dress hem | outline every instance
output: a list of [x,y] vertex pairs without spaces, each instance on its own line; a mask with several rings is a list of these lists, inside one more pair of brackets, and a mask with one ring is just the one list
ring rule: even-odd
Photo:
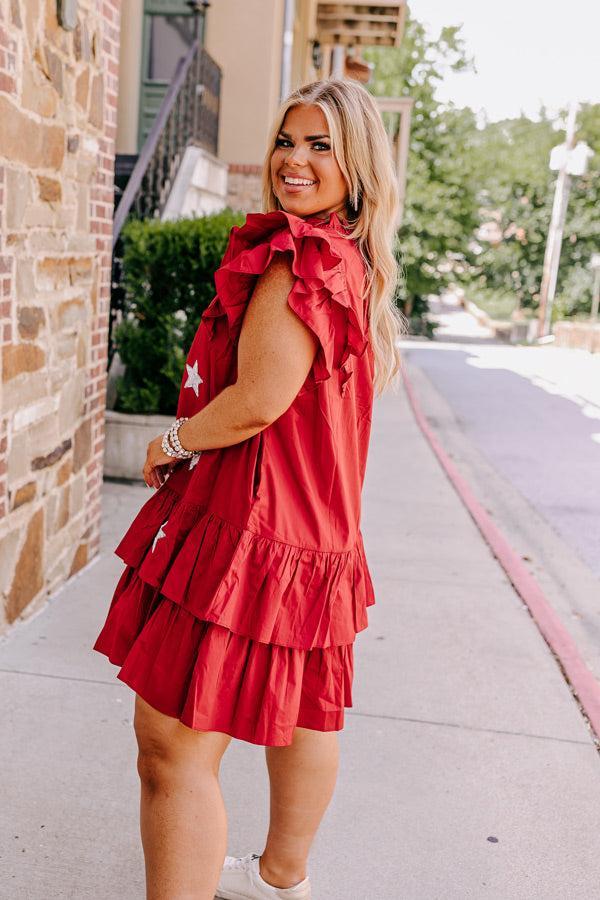
[[283,746],[291,744],[294,726],[322,731],[343,730],[345,708],[352,707],[353,646],[301,650],[264,644],[234,633],[223,625],[199,619],[149,587],[140,598],[126,597],[123,608],[116,602],[112,604],[105,623],[93,646],[94,650],[106,656],[110,663],[119,667],[116,677],[162,714],[178,719],[187,727],[200,731],[220,731],[238,739],[266,746]]

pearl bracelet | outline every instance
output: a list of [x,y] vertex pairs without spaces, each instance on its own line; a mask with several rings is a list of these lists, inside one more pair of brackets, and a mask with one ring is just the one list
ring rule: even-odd
[[186,421],[188,421],[188,417],[180,417],[174,421],[171,427],[164,432],[161,443],[162,449],[165,454],[175,458],[186,459],[196,455],[197,451],[187,450],[181,446],[178,436],[178,428]]

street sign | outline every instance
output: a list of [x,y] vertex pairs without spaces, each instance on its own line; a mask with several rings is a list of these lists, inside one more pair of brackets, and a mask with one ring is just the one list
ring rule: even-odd
[[580,141],[569,151],[567,143],[563,143],[556,146],[552,149],[550,156],[550,162],[549,166],[551,170],[557,171],[563,168],[565,168],[568,175],[579,176],[584,175],[587,169],[588,161],[595,154],[585,141]]

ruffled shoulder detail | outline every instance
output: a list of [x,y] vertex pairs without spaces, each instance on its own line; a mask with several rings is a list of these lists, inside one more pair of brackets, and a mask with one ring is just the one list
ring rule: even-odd
[[266,213],[249,213],[243,226],[234,226],[220,267],[215,273],[216,296],[201,317],[213,328],[215,319],[226,317],[229,338],[236,340],[239,335],[245,310],[258,276],[263,273],[276,253],[289,251],[293,253],[292,270],[296,278],[288,298],[288,304],[313,332],[320,343],[312,369],[315,382],[330,378],[333,371],[344,365],[350,355],[361,356],[369,343],[363,299],[355,296],[348,286],[345,258],[339,243],[349,239],[343,236],[343,227],[334,212],[325,225],[314,217],[303,218],[281,210]]
[[199,619],[219,624],[235,633],[263,643],[305,649],[343,645],[353,642],[357,633],[368,626],[367,608],[375,603],[374,592],[360,532],[354,548],[340,552],[316,551],[269,539],[228,522],[213,512],[189,501],[165,483],[143,506],[115,551],[139,579]]

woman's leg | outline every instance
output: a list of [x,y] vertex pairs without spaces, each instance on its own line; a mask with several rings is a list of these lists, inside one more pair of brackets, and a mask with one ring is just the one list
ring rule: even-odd
[[309,850],[324,813],[333,794],[339,765],[339,748],[337,731],[324,732],[296,727],[291,745],[283,747],[265,747],[270,783],[270,822],[266,845],[260,860],[260,874],[267,882],[277,887],[290,887],[305,878]]
[[134,725],[139,750],[137,767],[141,783],[140,812],[140,828],[145,859],[147,900],[213,900],[226,852],[227,834],[227,818],[218,778],[220,761],[231,739],[229,735],[218,732],[200,732],[186,727],[178,720],[160,713],[136,694]]

